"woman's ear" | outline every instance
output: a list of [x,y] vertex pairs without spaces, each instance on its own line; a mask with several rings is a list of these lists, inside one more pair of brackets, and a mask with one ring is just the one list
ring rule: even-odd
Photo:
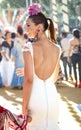
[[43,30],[43,25],[41,24],[40,23],[37,27],[38,32],[41,32],[39,31],[43,32],[44,28]]
[[37,32],[40,32],[40,29],[37,29]]

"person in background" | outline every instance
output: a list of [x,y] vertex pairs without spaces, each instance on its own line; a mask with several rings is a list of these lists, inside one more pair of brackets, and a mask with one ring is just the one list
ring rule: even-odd
[[[72,59],[72,62],[73,66],[75,81],[75,87],[78,87],[78,73],[79,75],[79,88],[81,88],[81,53],[79,51],[79,47],[81,44],[80,31],[77,29],[73,29],[73,38],[69,41],[69,45],[68,58],[68,62],[70,63]],[[70,60],[70,54],[72,50],[72,57]],[[78,64],[78,68],[77,70],[77,66]]]
[[[23,75],[24,77],[24,67],[20,68],[22,67],[18,68],[20,67],[16,68],[16,74],[22,77]],[[27,33],[24,34],[25,43],[27,44],[29,42],[33,43],[35,40],[34,38],[28,38]]]
[[[63,55],[62,58],[64,70],[65,78],[66,81],[71,80],[73,80],[72,75],[72,66],[71,62],[68,62],[67,58],[68,60],[68,53],[69,41],[67,37],[67,33],[66,32],[62,32],[62,36],[61,45]],[[68,64],[68,68],[67,70],[67,66]],[[71,58],[71,53],[70,56]],[[68,71],[69,69],[69,73]]]
[[16,69],[20,68],[18,69],[24,68],[24,63],[22,49],[25,43],[25,40],[23,34],[23,28],[20,26],[18,26],[17,30],[17,34],[18,36],[15,40],[15,44],[13,50],[12,48],[12,52],[13,60],[15,64],[15,68],[13,78],[11,83],[11,87],[13,88],[18,87],[18,88],[22,88],[23,84],[24,76],[20,76],[17,72],[16,74]]
[[[0,63],[2,60],[1,50],[2,46],[1,48],[2,45],[3,40],[4,41],[2,30],[0,28]],[[1,69],[1,62],[0,65],[0,87],[1,89],[3,85],[2,82]]]
[[15,32],[12,32],[11,35],[12,41],[15,42],[16,38],[17,37]]
[[2,59],[1,51],[1,47],[2,43],[4,40],[2,32],[2,30],[0,30],[0,63]]
[[[30,130],[45,130],[59,130],[58,124],[59,110],[59,105],[58,96],[55,84],[54,84],[56,81],[58,77],[60,61],[60,47],[54,43],[56,43],[55,34],[54,36],[55,31],[54,30],[54,26],[52,21],[50,18],[44,17],[46,16],[42,13],[40,5],[36,3],[33,3],[28,9],[28,13],[27,15],[28,17],[26,21],[26,27],[28,38],[34,38],[35,40],[32,45],[31,41],[27,41],[29,42],[24,46],[23,50],[24,62],[24,76],[23,93],[22,110],[22,114],[26,116],[29,115],[31,118],[32,119],[30,123],[27,124],[27,129]],[[50,35],[50,39],[49,40],[45,32],[47,31],[45,30],[49,30]],[[29,17],[28,15],[29,13]]]
[[5,39],[2,43],[2,47],[1,45],[2,49],[1,52],[2,56],[1,67],[1,71],[2,81],[4,86],[10,86],[11,84],[12,79],[14,70],[14,64],[12,60],[12,53],[11,53],[13,46],[14,48],[14,43],[11,38],[11,34],[9,31],[5,33]]

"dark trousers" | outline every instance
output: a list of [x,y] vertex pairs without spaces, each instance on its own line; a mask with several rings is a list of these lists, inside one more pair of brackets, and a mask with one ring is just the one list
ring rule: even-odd
[[67,66],[68,64],[69,69],[69,77],[72,73],[72,64],[70,63],[68,63],[67,58],[68,57],[63,57],[63,61],[62,59],[63,63],[64,70],[65,76],[65,78],[68,79]]
[[[72,57],[72,61],[74,73],[75,80],[77,80],[77,74],[79,74],[79,80],[81,83],[81,54],[73,54]],[[78,72],[77,71],[76,69],[78,69]],[[77,67],[78,64],[78,68]]]
[[2,57],[1,52],[0,54],[0,63],[2,59]]

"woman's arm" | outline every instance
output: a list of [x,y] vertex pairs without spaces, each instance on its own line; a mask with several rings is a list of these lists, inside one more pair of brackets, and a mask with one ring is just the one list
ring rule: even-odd
[[13,61],[15,61],[15,56],[12,56],[11,59]]
[[33,68],[32,57],[30,52],[24,52],[24,78],[23,91],[23,96],[22,109],[22,113],[25,115],[29,114],[28,113],[28,105],[31,94],[33,81]]

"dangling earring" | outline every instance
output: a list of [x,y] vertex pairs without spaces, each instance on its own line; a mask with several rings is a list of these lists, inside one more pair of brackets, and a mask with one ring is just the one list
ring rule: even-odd
[[40,31],[38,28],[35,38],[35,40],[38,40],[38,36]]

